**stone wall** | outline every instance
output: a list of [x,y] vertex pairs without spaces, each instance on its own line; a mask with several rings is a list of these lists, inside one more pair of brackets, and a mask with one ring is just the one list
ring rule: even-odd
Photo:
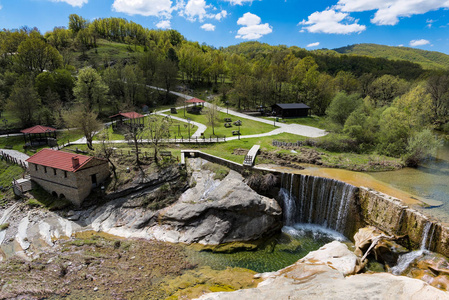
[[424,238],[427,237],[425,241],[425,247],[429,250],[448,256],[449,256],[449,228],[414,209],[405,205],[398,199],[379,192],[362,187],[360,190],[359,202],[364,223],[375,226],[390,235],[403,236],[407,236],[412,248],[417,249],[421,247]]
[[[449,256],[449,228],[425,215],[418,211],[407,206],[399,199],[390,196],[361,186],[355,198],[355,205],[350,206],[350,210],[348,215],[347,226],[352,227],[344,231],[348,238],[352,238],[353,234],[360,228],[370,225],[375,226],[389,235],[402,236],[407,236],[410,244],[405,246],[415,249],[419,249],[426,235],[428,240],[425,243],[426,249],[448,256]],[[241,173],[246,169],[243,165],[195,150],[184,150],[183,153],[188,157],[200,157],[209,161],[229,167],[231,169]],[[272,174],[281,177],[283,173],[267,169],[254,167],[248,169]]]
[[226,166],[230,169],[240,173],[245,169],[245,165],[244,167],[243,164],[239,164],[232,161],[228,160],[209,154],[196,150],[182,150],[182,154],[186,157],[199,157],[211,162]]
[[31,179],[51,194],[56,194],[57,197],[63,197],[69,200],[75,205],[79,206],[82,202],[89,194],[92,188],[91,175],[96,174],[97,176],[97,183],[103,182],[109,175],[109,168],[107,162],[100,160],[91,164],[76,172],[71,172],[30,163],[29,168]]
[[56,194],[57,197],[64,197],[69,200],[73,202],[78,202],[78,194],[77,179],[75,173],[52,168],[34,164],[29,162],[29,170],[31,178],[34,181],[51,194]]
[[97,185],[101,184],[110,175],[108,163],[103,161],[98,161],[98,164],[91,165],[78,171],[74,173],[76,175],[76,179],[78,190],[78,195],[79,203],[76,205],[80,205],[83,200],[90,194],[92,187],[92,178],[91,176],[95,174],[97,179]]

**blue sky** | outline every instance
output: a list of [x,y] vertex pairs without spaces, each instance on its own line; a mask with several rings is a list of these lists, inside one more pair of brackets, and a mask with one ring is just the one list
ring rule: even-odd
[[216,47],[232,45],[249,40],[256,40],[274,45],[297,46],[308,49],[335,48],[358,43],[373,43],[394,46],[404,46],[449,53],[449,0],[327,0],[321,1],[285,0],[108,0],[0,0],[0,28],[14,29],[24,26],[37,27],[43,33],[57,26],[67,26],[69,14],[75,13],[89,20],[97,18],[114,17],[126,18],[149,28],[175,28],[189,40],[203,42]]

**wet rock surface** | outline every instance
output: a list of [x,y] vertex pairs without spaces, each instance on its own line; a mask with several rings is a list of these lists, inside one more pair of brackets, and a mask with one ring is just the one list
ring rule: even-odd
[[449,294],[435,288],[420,280],[384,273],[348,275],[353,274],[357,267],[357,257],[344,245],[339,242],[333,242],[311,253],[293,265],[273,273],[265,273],[260,276],[265,279],[255,288],[226,293],[222,292],[203,295],[199,299],[237,299],[242,300],[251,299],[393,299],[449,299]]
[[[9,211],[0,211],[0,218],[5,214],[4,222],[10,222],[10,226],[1,232],[0,257],[4,258],[20,252],[29,257],[38,252],[42,246],[53,246],[54,240],[63,237],[71,237],[73,233],[88,230],[100,231],[127,238],[141,238],[172,242],[195,243],[214,245],[228,242],[257,240],[282,228],[281,208],[275,200],[259,195],[245,184],[241,175],[232,171],[222,180],[214,179],[214,173],[202,168],[204,161],[200,159],[192,159],[189,169],[192,174],[190,183],[180,180],[180,175],[171,169],[159,176],[152,175],[137,188],[133,189],[129,187],[116,193],[112,200],[102,205],[94,205],[81,209],[54,212],[42,209],[32,209],[23,203],[19,203]],[[181,195],[173,204],[162,209],[152,209],[156,204],[176,195]],[[183,193],[185,186],[193,186]],[[121,197],[125,192],[127,197]]]

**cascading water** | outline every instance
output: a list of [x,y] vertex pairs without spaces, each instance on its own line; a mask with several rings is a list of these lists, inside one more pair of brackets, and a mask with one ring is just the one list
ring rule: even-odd
[[281,184],[280,196],[282,203],[284,214],[284,224],[288,226],[299,223],[306,223],[322,225],[343,234],[347,232],[348,212],[350,209],[350,204],[354,197],[357,188],[353,186],[337,180],[306,175],[294,174],[283,174]]
[[[422,257],[427,253],[432,243],[433,235],[436,227],[431,221],[427,221],[423,229],[423,233],[422,238],[420,245],[420,249],[418,250],[407,253],[400,256],[396,265],[391,270],[392,274],[399,275],[408,269],[408,267],[418,259]],[[429,235],[430,232],[430,237]]]

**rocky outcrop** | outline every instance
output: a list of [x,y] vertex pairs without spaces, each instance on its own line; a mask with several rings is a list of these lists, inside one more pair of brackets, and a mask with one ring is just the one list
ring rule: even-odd
[[243,182],[243,177],[236,172],[232,171],[221,181],[213,179],[213,174],[196,171],[192,178],[196,183],[195,187],[185,192],[177,203],[161,211],[148,223],[150,227],[149,232],[157,239],[173,242],[196,243],[217,245],[223,243],[238,241],[247,241],[256,240],[282,228],[281,208],[275,200],[257,194]]
[[200,159],[194,159],[190,167],[193,171],[191,179],[194,186],[183,193],[177,202],[166,208],[156,211],[149,210],[141,207],[129,208],[128,203],[134,199],[119,199],[112,201],[90,213],[86,220],[86,226],[90,224],[94,230],[101,231],[125,237],[139,237],[170,242],[197,243],[208,245],[216,245],[229,242],[255,240],[282,228],[281,208],[275,200],[259,195],[245,184],[241,175],[232,170],[223,180],[213,179],[214,175],[211,171],[202,170],[201,165],[205,162]]
[[273,273],[267,273],[260,275],[266,279],[260,283],[257,288],[228,292],[213,293],[204,295],[198,299],[204,300],[209,299],[232,300],[237,299],[241,300],[266,299],[388,299],[396,299],[449,299],[449,294],[435,288],[420,280],[384,273],[352,275],[357,267],[357,258],[345,245],[338,242],[333,242],[311,253],[293,265]]
[[[243,178],[239,173],[232,171],[222,180],[214,179],[215,173],[201,168],[205,162],[201,159],[190,159],[189,169],[192,174],[190,183],[191,188],[186,190],[175,203],[163,209],[153,210],[148,208],[156,193],[164,198],[176,193],[167,182],[179,182],[180,175],[173,169],[169,169],[160,176],[152,175],[135,188],[130,187],[114,194],[112,198],[119,197],[105,204],[68,212],[62,216],[55,212],[34,210],[33,213],[27,213],[27,208],[22,212],[17,214],[17,225],[13,221],[9,228],[1,232],[0,248],[15,239],[23,249],[31,253],[39,250],[35,248],[44,241],[51,246],[54,239],[65,235],[69,236],[78,231],[92,230],[104,232],[127,238],[131,237],[160,240],[169,242],[196,243],[207,245],[215,245],[232,242],[243,242],[256,240],[279,230],[282,226],[281,208],[275,200],[259,195],[243,182]],[[184,182],[180,185],[182,189],[189,184]]]

